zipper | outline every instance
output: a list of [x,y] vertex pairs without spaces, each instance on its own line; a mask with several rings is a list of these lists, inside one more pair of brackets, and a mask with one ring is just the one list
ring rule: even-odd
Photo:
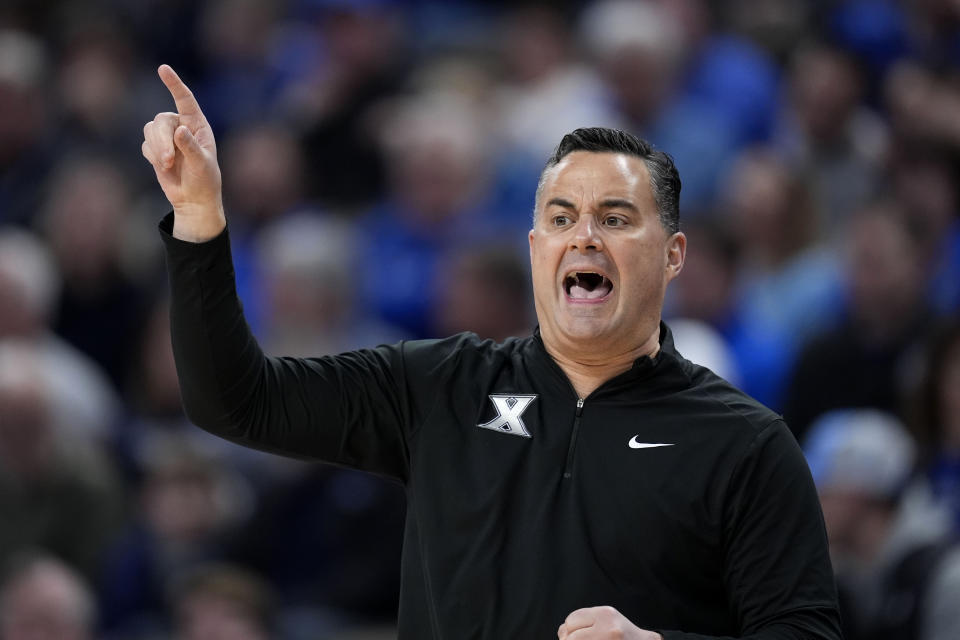
[[581,397],[577,400],[574,420],[563,476],[564,480],[572,477],[572,466],[576,443],[580,422],[582,412],[585,400]]

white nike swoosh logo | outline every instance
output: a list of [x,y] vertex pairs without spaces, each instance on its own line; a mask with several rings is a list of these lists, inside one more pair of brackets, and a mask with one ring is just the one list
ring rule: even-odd
[[675,443],[653,443],[639,442],[637,439],[638,436],[634,436],[628,443],[629,447],[634,449],[653,448],[659,447],[674,446]]

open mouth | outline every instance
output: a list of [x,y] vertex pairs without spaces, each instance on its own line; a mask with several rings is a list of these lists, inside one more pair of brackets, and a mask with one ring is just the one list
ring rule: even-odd
[[607,277],[597,273],[591,272],[573,272],[564,278],[564,290],[569,298],[575,300],[598,300],[603,298],[611,292],[613,287],[612,283]]

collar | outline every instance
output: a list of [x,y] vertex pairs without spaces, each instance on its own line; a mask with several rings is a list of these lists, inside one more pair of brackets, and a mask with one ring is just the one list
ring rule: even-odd
[[[676,382],[681,384],[687,379],[682,370],[682,358],[676,349],[671,329],[661,319],[659,340],[660,348],[655,356],[642,356],[636,359],[631,368],[604,382],[593,394],[611,388],[618,388],[625,384],[633,386],[656,375],[658,379],[663,379],[663,383],[672,386],[672,380],[676,377]],[[563,382],[565,386],[572,387],[564,371],[545,348],[538,324],[533,333],[533,342],[538,359],[544,360],[549,368],[554,371]]]

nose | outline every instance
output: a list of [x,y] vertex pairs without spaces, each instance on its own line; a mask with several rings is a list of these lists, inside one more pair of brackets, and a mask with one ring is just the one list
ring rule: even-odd
[[599,226],[596,218],[592,214],[581,215],[576,223],[576,227],[571,238],[570,249],[585,253],[591,250],[596,251],[603,251],[603,246]]

